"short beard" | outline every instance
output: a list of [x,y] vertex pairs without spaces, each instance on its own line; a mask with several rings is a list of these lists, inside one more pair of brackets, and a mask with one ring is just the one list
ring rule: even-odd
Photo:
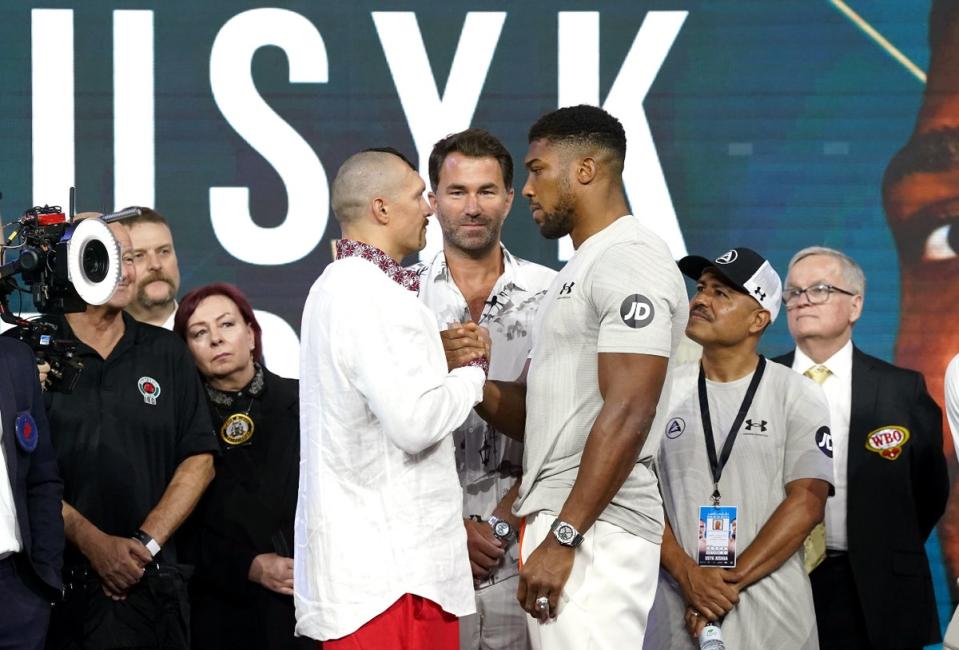
[[471,257],[479,257],[491,250],[499,245],[501,232],[500,229],[493,227],[487,230],[484,237],[477,239],[476,238],[470,239],[460,237],[454,227],[447,228],[442,226],[444,241]]
[[574,215],[575,211],[572,199],[568,196],[563,196],[552,213],[544,213],[543,220],[539,227],[542,236],[548,239],[558,239],[570,234],[574,225]]

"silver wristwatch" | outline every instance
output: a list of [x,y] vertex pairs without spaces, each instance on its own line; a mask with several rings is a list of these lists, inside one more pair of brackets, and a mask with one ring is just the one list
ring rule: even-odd
[[559,543],[564,546],[575,548],[582,544],[584,537],[574,526],[557,518],[551,525],[550,530]]
[[492,515],[488,520],[489,525],[492,527],[494,536],[499,540],[504,542],[508,542],[512,540],[515,532],[512,526],[508,521],[502,520]]

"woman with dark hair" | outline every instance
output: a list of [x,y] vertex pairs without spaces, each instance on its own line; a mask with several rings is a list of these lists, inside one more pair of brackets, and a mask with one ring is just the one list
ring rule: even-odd
[[205,386],[210,411],[222,453],[216,464],[216,475],[196,512],[194,523],[196,572],[191,585],[192,605],[191,620],[193,648],[256,649],[313,648],[309,639],[294,639],[292,532],[298,485],[299,441],[298,381],[274,376],[262,365],[261,330],[249,302],[235,286],[219,283],[198,288],[181,299],[173,330],[184,339],[194,357]]

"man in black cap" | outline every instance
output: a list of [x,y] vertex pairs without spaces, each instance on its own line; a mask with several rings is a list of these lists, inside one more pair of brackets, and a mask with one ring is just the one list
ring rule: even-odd
[[722,635],[731,648],[818,648],[812,593],[799,550],[811,529],[822,519],[832,480],[832,454],[827,404],[820,388],[779,364],[769,363],[757,353],[759,339],[780,311],[781,281],[769,262],[748,248],[735,248],[712,260],[691,255],[679,261],[680,271],[697,282],[685,334],[703,346],[702,364],[677,368],[656,463],[667,519],[661,554],[662,572],[645,642],[645,648],[696,648],[695,640],[707,622],[721,622]]

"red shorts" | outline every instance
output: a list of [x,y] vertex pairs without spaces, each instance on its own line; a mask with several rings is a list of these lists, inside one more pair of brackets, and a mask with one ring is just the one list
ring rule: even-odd
[[327,650],[459,650],[459,627],[457,617],[444,611],[435,602],[419,596],[405,594],[386,610],[365,624],[353,633],[341,638],[323,642],[317,646]]

